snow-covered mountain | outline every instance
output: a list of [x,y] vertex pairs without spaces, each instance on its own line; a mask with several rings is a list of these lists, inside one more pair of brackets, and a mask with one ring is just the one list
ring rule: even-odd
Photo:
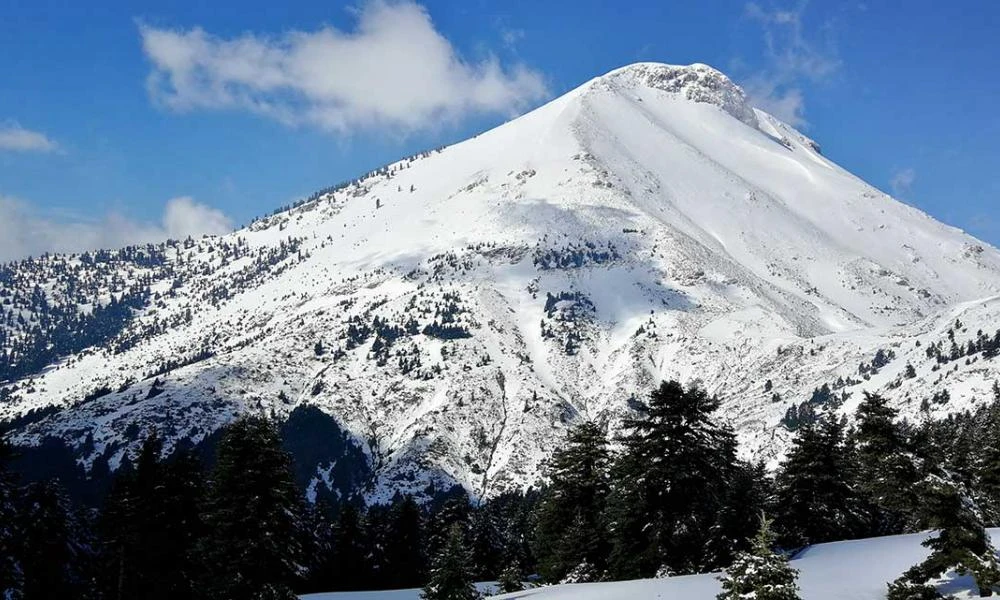
[[[700,383],[723,400],[723,415],[735,425],[745,454],[777,458],[798,422],[824,410],[850,412],[865,390],[883,393],[912,418],[945,414],[991,397],[1000,337],[1000,251],[889,197],[823,157],[817,143],[751,104],[738,86],[712,67],[640,63],[601,76],[524,116],[460,144],[400,161],[224,236],[110,253],[46,257],[0,268],[0,350],[6,347],[8,383],[0,389],[0,418],[18,418],[15,441],[30,446],[54,435],[70,444],[88,466],[99,460],[115,467],[128,447],[154,425],[171,440],[200,441],[243,410],[287,414],[309,405],[331,416],[365,454],[372,477],[370,496],[456,481],[484,496],[535,481],[542,461],[571,424],[586,417],[616,423],[662,378]],[[318,457],[312,489],[329,486],[338,456]],[[14,345],[35,348],[35,369],[13,355]],[[80,334],[67,341],[55,334],[69,322]]]

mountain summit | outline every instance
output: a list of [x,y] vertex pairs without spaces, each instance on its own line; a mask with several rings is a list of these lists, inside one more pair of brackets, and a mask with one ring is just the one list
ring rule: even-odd
[[942,415],[988,395],[998,370],[992,359],[1000,345],[1000,252],[880,192],[821,155],[817,143],[749,103],[743,90],[712,67],[639,63],[606,74],[515,120],[459,144],[393,163],[354,181],[329,189],[227,236],[82,255],[45,257],[4,266],[0,275],[0,346],[7,358],[0,375],[0,418],[15,419],[15,442],[30,447],[58,437],[87,465],[115,468],[148,429],[157,428],[170,444],[200,442],[244,410],[287,416],[323,414],[344,437],[307,443],[312,494],[334,488],[347,455],[362,463],[365,493],[376,499],[403,487],[419,492],[458,483],[483,496],[536,481],[542,459],[570,425],[584,418],[607,422],[613,430],[661,378],[699,384],[719,396],[746,453],[772,459],[781,454],[794,428],[822,413],[849,412],[867,390],[885,394],[908,415]]

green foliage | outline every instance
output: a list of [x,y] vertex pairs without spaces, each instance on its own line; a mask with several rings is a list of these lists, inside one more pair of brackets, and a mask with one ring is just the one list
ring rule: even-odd
[[507,565],[501,572],[498,582],[500,593],[511,593],[524,590],[521,568],[516,561],[510,561]]
[[200,551],[206,570],[204,586],[218,597],[237,600],[252,598],[268,586],[293,586],[303,574],[302,498],[294,483],[289,456],[282,448],[277,428],[273,422],[257,417],[242,417],[227,428],[219,444],[216,464],[212,473],[205,506],[204,518],[207,534],[201,541]]
[[119,476],[105,503],[100,517],[102,581],[107,597],[120,599],[142,597],[152,600],[191,597],[194,593],[194,580],[197,561],[194,554],[196,540],[202,533],[198,502],[203,492],[201,465],[188,454],[179,453],[167,461],[161,459],[162,444],[154,433],[144,441],[133,470],[127,470]]
[[731,537],[720,531],[719,516],[731,498],[727,487],[737,469],[734,434],[727,428],[719,425],[712,418],[719,402],[696,387],[685,390],[678,382],[663,382],[651,395],[643,417],[623,421],[622,451],[613,468],[613,486],[609,504],[609,511],[613,545],[610,563],[612,576],[621,579],[652,576],[664,567],[675,573],[702,572],[725,562],[730,548],[719,548],[714,540]]
[[460,524],[456,523],[449,528],[444,544],[435,558],[429,581],[421,595],[422,600],[479,600],[480,596],[474,585],[470,566],[473,562],[473,558],[465,545],[465,534]]
[[863,532],[866,516],[861,495],[855,488],[856,475],[852,457],[845,447],[844,428],[838,421],[827,420],[815,425],[810,425],[800,429],[776,479],[776,504],[780,510],[777,525],[783,544],[790,546],[799,546],[855,537]]
[[599,570],[606,568],[608,549],[608,534],[604,520],[609,487],[609,456],[606,437],[602,428],[593,422],[584,422],[570,431],[565,444],[554,452],[547,469],[549,484],[544,493],[538,511],[535,539],[535,551],[539,561],[539,570],[547,581],[560,581],[572,568],[585,561]]
[[718,600],[743,600],[749,598],[756,600],[798,600],[797,571],[789,566],[787,558],[773,551],[774,537],[770,527],[771,521],[762,515],[758,532],[754,538],[750,550],[739,553],[720,579],[723,591],[717,596]]

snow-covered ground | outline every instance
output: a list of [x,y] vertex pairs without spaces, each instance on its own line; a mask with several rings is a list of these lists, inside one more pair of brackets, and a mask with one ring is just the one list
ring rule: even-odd
[[[661,378],[701,384],[722,399],[722,417],[736,428],[744,453],[776,461],[792,436],[780,423],[788,408],[809,399],[814,388],[842,380],[846,414],[867,390],[883,393],[911,420],[943,415],[989,399],[1000,363],[976,355],[941,366],[925,353],[931,344],[966,346],[980,328],[989,336],[1000,327],[1000,251],[887,196],[824,157],[815,142],[750,104],[740,88],[712,67],[639,63],[594,79],[528,114],[452,147],[404,160],[224,237],[167,249],[177,274],[153,284],[157,299],[132,322],[126,334],[165,322],[171,324],[120,352],[81,352],[10,388],[10,400],[0,404],[0,420],[48,406],[72,407],[17,431],[15,442],[32,445],[51,435],[72,443],[87,466],[103,455],[113,468],[151,425],[167,440],[202,439],[243,411],[282,414],[311,404],[334,416],[362,447],[376,472],[370,499],[457,482],[481,497],[534,483],[546,454],[572,424],[587,417],[615,425]],[[880,350],[892,350],[896,358],[865,380],[858,372]],[[318,485],[337,457],[316,465]],[[922,401],[944,391],[951,397],[922,408]],[[951,330],[959,317],[968,329]]]
[[[929,534],[912,534],[824,544],[811,547],[790,562],[799,572],[800,597],[804,600],[884,600],[888,584],[908,568],[926,557],[928,551],[920,545]],[[549,586],[495,597],[509,600],[521,598],[533,600],[714,600],[721,589],[716,574],[619,582]],[[303,596],[303,600],[419,600],[420,590],[400,590],[387,592],[343,593],[318,594]],[[939,584],[939,591],[959,599],[979,598],[970,578],[950,573]],[[1000,544],[1000,528],[990,531],[995,546]]]

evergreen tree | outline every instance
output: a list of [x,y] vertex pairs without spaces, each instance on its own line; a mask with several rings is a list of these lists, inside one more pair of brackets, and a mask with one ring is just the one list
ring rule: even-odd
[[371,580],[370,554],[360,513],[353,504],[346,504],[341,507],[333,532],[333,548],[330,562],[332,570],[331,578],[333,585],[330,589],[337,591],[355,591],[364,589]]
[[752,464],[739,461],[726,484],[723,501],[717,516],[717,521],[713,529],[709,549],[710,555],[717,557],[717,564],[726,565],[731,563],[736,552],[748,549],[749,545],[760,525],[760,514],[765,513],[770,514],[775,503],[774,494],[774,482],[762,461]]
[[780,531],[782,543],[792,547],[853,538],[864,532],[865,516],[862,498],[853,485],[855,473],[844,445],[843,425],[833,420],[826,420],[818,424],[810,424],[800,429],[776,479],[776,503],[777,517],[776,528]]
[[549,483],[544,492],[538,510],[535,550],[538,557],[541,574],[549,581],[559,581],[572,569],[582,562],[587,562],[599,570],[606,568],[608,551],[607,542],[608,535],[604,520],[604,516],[609,488],[609,457],[606,437],[602,428],[591,422],[585,422],[570,431],[565,444],[554,452],[547,469]]
[[21,523],[19,533],[22,537],[17,553],[20,573],[20,597],[26,600],[57,598],[75,598],[82,597],[91,584],[86,574],[93,558],[89,554],[90,545],[83,525],[74,513],[63,489],[54,482],[32,483],[21,490],[23,507],[19,519]]
[[919,501],[914,492],[914,486],[921,476],[920,469],[908,445],[905,433],[895,420],[897,414],[880,395],[867,394],[856,411],[856,430],[854,437],[858,457],[859,481],[866,496],[877,509],[871,535],[888,535],[914,529],[916,525],[914,517]]
[[922,543],[931,550],[931,554],[921,563],[908,570],[890,588],[890,600],[908,600],[912,597],[941,597],[926,584],[952,569],[962,575],[973,575],[981,596],[991,596],[994,586],[1000,585],[1000,565],[978,508],[963,485],[957,483],[946,473],[928,475],[916,486],[922,502],[922,512],[927,524],[938,531],[937,535]]
[[510,561],[501,572],[498,582],[500,593],[504,594],[522,591],[524,588],[521,569],[516,561]]
[[987,525],[993,527],[1000,526],[1000,394],[986,410],[982,426],[975,431],[975,443],[979,445],[979,449],[974,459],[976,476],[975,486],[976,498],[984,513],[984,519]]
[[387,586],[391,588],[408,588],[417,587],[425,581],[425,569],[423,519],[420,509],[413,497],[407,495],[395,499],[390,510],[388,532],[385,551]]
[[720,579],[723,591],[717,596],[718,600],[743,600],[750,598],[757,600],[798,600],[797,571],[789,566],[787,558],[773,551],[774,537],[770,527],[771,522],[762,515],[760,521],[760,527],[749,551],[738,553],[733,563]]
[[465,545],[465,533],[460,523],[455,523],[449,529],[443,546],[435,557],[429,580],[421,595],[422,600],[478,600],[480,596],[473,583],[472,576],[469,566],[472,562],[472,558]]
[[13,455],[13,449],[4,437],[0,435],[0,598],[14,597],[15,591],[20,588],[20,571],[16,553],[19,542],[23,537],[19,529],[20,521],[17,503],[18,499],[17,480],[8,467],[8,463]]
[[501,535],[497,514],[481,505],[474,510],[471,515],[469,533],[469,544],[474,560],[472,567],[473,577],[481,581],[495,579],[502,568],[504,555],[504,542]]
[[101,516],[103,585],[109,598],[120,599],[142,597],[152,599],[181,599],[194,597],[194,551],[196,541],[201,532],[198,504],[203,490],[200,464],[187,452],[178,452],[169,462],[161,459],[162,444],[155,434],[151,434],[142,444],[134,469],[129,470],[124,467],[104,505]]
[[663,568],[673,573],[699,572],[720,564],[720,557],[713,551],[712,532],[718,527],[718,517],[727,499],[726,487],[736,467],[735,438],[729,429],[716,424],[712,418],[719,402],[694,386],[686,391],[678,382],[664,382],[651,395],[643,418],[624,420],[623,450],[613,469],[614,483],[609,507],[613,546],[611,560],[612,573],[616,578],[625,579],[654,575]]
[[294,482],[288,454],[283,450],[276,425],[271,421],[258,417],[247,416],[241,418],[226,428],[219,443],[216,462],[211,478],[203,517],[207,534],[201,545],[201,553],[206,569],[205,585],[214,597],[236,600],[249,599],[264,591],[294,586],[303,574],[303,543],[302,500]]

